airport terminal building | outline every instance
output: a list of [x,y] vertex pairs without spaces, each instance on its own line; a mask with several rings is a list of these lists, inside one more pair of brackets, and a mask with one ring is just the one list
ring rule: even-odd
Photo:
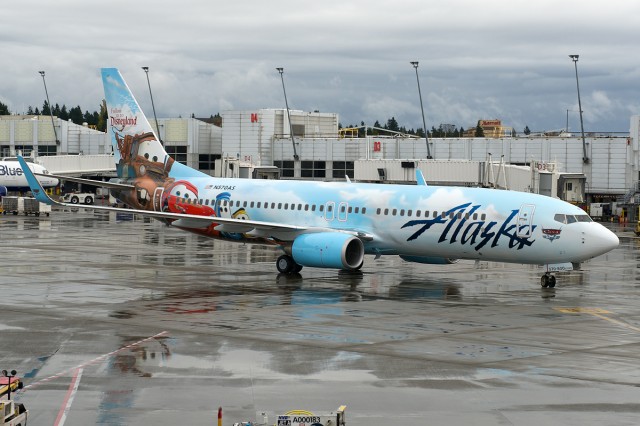
[[[359,137],[340,132],[338,114],[278,109],[260,109],[248,111],[225,111],[222,116],[222,127],[194,118],[158,119],[159,133],[168,153],[178,161],[215,176],[293,179],[343,180],[347,177],[361,181],[384,182],[415,182],[415,168],[421,169],[428,182],[472,186],[492,186],[554,195],[577,203],[623,201],[637,204],[636,193],[640,176],[640,116],[631,116],[629,135],[586,133],[584,142],[579,134],[554,136],[542,135],[491,137],[430,138],[428,149],[425,139],[396,134]],[[44,116],[0,116],[0,153],[2,157],[11,156],[18,152],[28,155],[32,152],[42,157],[41,161],[55,164],[49,170],[64,173],[64,158],[73,157],[76,165],[79,158],[100,158],[107,168],[110,160],[104,157],[112,152],[108,134],[56,118]],[[90,171],[97,167],[86,167]]]

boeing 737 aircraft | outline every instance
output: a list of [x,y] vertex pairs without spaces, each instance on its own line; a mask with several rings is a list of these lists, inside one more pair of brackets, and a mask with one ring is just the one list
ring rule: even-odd
[[[8,157],[0,160],[0,187],[4,187],[9,191],[14,191],[29,190],[29,185],[23,171],[23,169],[18,161],[16,157]],[[58,179],[52,177],[46,169],[41,165],[29,161],[28,168],[38,175],[38,180],[43,187],[55,187],[58,183]]]
[[[134,210],[94,206],[87,208],[131,212],[158,219],[173,227],[214,238],[245,243],[266,244],[280,247],[285,253],[277,259],[277,269],[282,273],[299,272],[303,266],[352,270],[361,269],[365,254],[376,256],[397,255],[406,261],[430,264],[448,264],[460,259],[467,259],[543,265],[547,267],[541,279],[542,287],[555,286],[554,271],[571,269],[572,265],[605,253],[618,246],[619,241],[615,234],[592,220],[582,209],[560,200],[535,194],[491,189],[428,186],[419,172],[415,186],[307,181],[285,181],[215,178],[177,162],[167,154],[118,70],[109,67],[102,71],[118,180],[108,184],[114,195]],[[42,191],[32,174],[27,173],[35,197],[50,204],[66,205],[52,200]]]

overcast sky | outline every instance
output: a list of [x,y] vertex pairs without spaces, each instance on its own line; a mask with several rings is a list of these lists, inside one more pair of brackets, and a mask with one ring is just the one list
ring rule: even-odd
[[409,61],[419,61],[419,75],[428,129],[445,122],[469,128],[480,119],[499,119],[516,129],[547,130],[564,128],[568,112],[570,129],[580,129],[574,64],[567,55],[580,54],[578,65],[585,131],[628,131],[630,116],[640,114],[640,3],[636,0],[534,0],[438,0],[351,1],[257,0],[225,1],[201,0],[165,1],[3,0],[0,7],[0,99],[14,113],[24,113],[29,106],[41,107],[45,98],[40,70],[45,70],[47,87],[52,104],[80,105],[85,110],[95,111],[104,97],[99,68],[118,67],[149,117],[153,114],[143,66],[147,66],[158,117],[207,116],[230,109],[245,110],[285,107],[278,67],[283,67],[287,95],[291,109],[339,113],[341,124],[384,122],[391,116],[408,128],[422,127],[415,71]]

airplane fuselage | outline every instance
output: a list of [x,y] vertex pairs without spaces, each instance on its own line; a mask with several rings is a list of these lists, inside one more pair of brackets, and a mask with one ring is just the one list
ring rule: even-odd
[[[172,187],[153,192],[153,210],[289,224],[316,230],[324,229],[361,233],[366,254],[414,256],[419,257],[437,259],[476,259],[538,264],[553,264],[567,262],[580,262],[601,254],[617,244],[617,237],[601,225],[592,221],[583,210],[566,202],[537,194],[478,188],[440,187],[416,185],[382,185],[378,184],[202,178],[198,177],[173,183]],[[281,244],[296,237],[288,230],[251,230],[247,232],[220,232],[224,227],[212,227],[206,230],[198,229],[193,231],[216,238],[248,242]]]
[[[17,160],[2,160],[0,163],[0,186],[5,187],[10,191],[29,190],[29,185],[20,164]],[[38,176],[38,180],[43,187],[53,187],[58,184],[58,180],[52,177]],[[35,173],[46,174],[47,172],[45,168],[41,165],[33,163],[28,163],[31,170]]]

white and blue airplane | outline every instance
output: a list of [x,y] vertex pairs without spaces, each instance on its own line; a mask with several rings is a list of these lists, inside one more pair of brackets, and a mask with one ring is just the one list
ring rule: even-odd
[[[30,188],[21,165],[16,157],[7,157],[0,160],[0,195],[6,195],[6,191],[28,191]],[[38,180],[43,187],[54,187],[58,185],[59,180],[51,176],[44,166],[31,161],[28,162],[28,168],[38,175]]]
[[[215,178],[177,162],[167,154],[118,70],[106,67],[102,72],[118,179],[106,185],[118,199],[132,209],[123,209],[103,206],[77,207],[134,213],[158,219],[173,227],[224,240],[277,246],[284,252],[275,263],[281,273],[299,272],[303,266],[355,270],[362,268],[365,255],[382,256],[399,256],[406,261],[430,264],[448,264],[460,259],[466,259],[542,265],[546,267],[540,283],[545,287],[555,287],[554,271],[571,269],[573,265],[608,252],[618,246],[619,240],[614,233],[594,221],[580,208],[560,200],[536,194],[491,189],[427,186],[421,173],[417,174],[417,186],[282,180],[283,181]],[[67,206],[52,200],[42,190],[32,174],[26,173],[32,191],[42,202]]]

